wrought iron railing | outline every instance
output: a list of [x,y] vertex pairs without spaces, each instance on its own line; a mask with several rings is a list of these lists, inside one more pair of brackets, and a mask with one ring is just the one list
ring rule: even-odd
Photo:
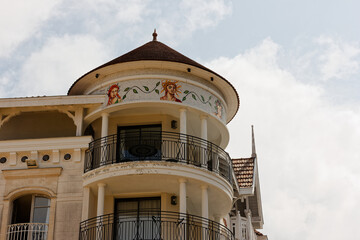
[[161,240],[165,239],[184,240],[234,240],[233,233],[226,227],[214,221],[197,216],[182,213],[153,210],[144,210],[142,211],[123,211],[112,214],[104,215],[87,220],[80,223],[80,227],[79,240],[108,240],[112,239],[117,240]]
[[17,224],[14,224],[8,225],[7,236],[7,240],[46,240],[47,238],[48,228],[48,224],[44,223],[21,223]]
[[121,135],[114,134],[96,140],[90,143],[88,151],[86,152],[84,172],[88,172],[101,166],[111,164],[123,162],[151,160],[159,161],[178,162],[189,164],[199,167],[204,168],[217,173],[232,183],[232,164],[230,156],[220,147],[206,140],[193,136],[171,132],[157,131],[144,131],[140,132],[131,132]]

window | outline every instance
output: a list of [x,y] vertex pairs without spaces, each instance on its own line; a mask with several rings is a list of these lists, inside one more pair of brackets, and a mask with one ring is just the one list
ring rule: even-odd
[[161,203],[160,196],[156,198],[147,198],[125,199],[117,199],[115,204],[116,212],[116,216],[115,233],[116,239],[161,239],[161,213],[160,215],[161,207]]
[[144,126],[118,127],[118,145],[117,147],[118,151],[117,156],[118,161],[128,161],[151,160],[161,160],[161,125],[147,125]]
[[50,199],[42,196],[34,195],[26,195],[13,200],[13,207],[11,223],[8,228],[7,239],[24,239],[41,240],[46,239],[48,227],[49,217]]

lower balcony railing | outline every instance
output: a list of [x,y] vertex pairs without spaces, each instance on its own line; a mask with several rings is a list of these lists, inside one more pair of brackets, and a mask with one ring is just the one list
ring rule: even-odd
[[17,224],[12,224],[8,226],[7,235],[7,240],[46,240],[47,238],[48,228],[48,224],[44,223],[21,223]]
[[219,174],[231,183],[232,181],[232,163],[229,155],[220,147],[206,140],[193,136],[171,132],[157,131],[143,131],[141,132],[128,133],[125,135],[111,135],[95,140],[89,144],[89,148],[86,154],[84,172],[92,170],[104,165],[123,162],[151,160],[156,161],[181,162],[204,168],[208,170]]
[[192,215],[173,212],[158,211],[152,210],[145,210],[143,211],[124,211],[113,214],[104,215],[84,221],[80,223],[80,232],[79,239],[82,240],[141,240],[196,240],[234,240],[234,236],[230,230],[224,226],[216,222],[207,219]]

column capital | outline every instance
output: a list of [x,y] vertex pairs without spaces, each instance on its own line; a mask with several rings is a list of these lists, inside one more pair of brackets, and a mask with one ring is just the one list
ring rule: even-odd
[[102,112],[101,115],[103,117],[109,117],[109,113],[105,112]]
[[188,110],[185,108],[180,108],[179,111],[182,112],[186,112]]
[[187,181],[187,180],[183,178],[179,178],[181,179],[178,179],[179,183],[186,183]]
[[201,189],[204,190],[208,189],[208,185],[201,185]]
[[200,117],[201,120],[205,119],[204,120],[209,118],[209,116],[205,114],[202,114]]
[[107,185],[104,183],[98,183],[97,186],[100,187],[105,187]]

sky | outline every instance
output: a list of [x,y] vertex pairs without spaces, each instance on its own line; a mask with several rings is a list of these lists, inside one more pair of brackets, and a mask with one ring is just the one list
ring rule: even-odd
[[158,40],[222,75],[234,85],[240,96],[240,108],[238,114],[228,125],[231,137],[227,150],[232,158],[249,157],[251,153],[251,125],[254,125],[259,168],[263,209],[265,224],[261,231],[272,239],[282,240],[339,239],[355,239],[360,218],[360,25],[360,2],[356,0],[275,0],[271,1],[219,0],[79,0],[75,1],[67,0],[0,0],[2,11],[0,18],[0,98],[52,95],[65,95],[73,82],[88,71],[151,40],[153,29],[157,28]]

